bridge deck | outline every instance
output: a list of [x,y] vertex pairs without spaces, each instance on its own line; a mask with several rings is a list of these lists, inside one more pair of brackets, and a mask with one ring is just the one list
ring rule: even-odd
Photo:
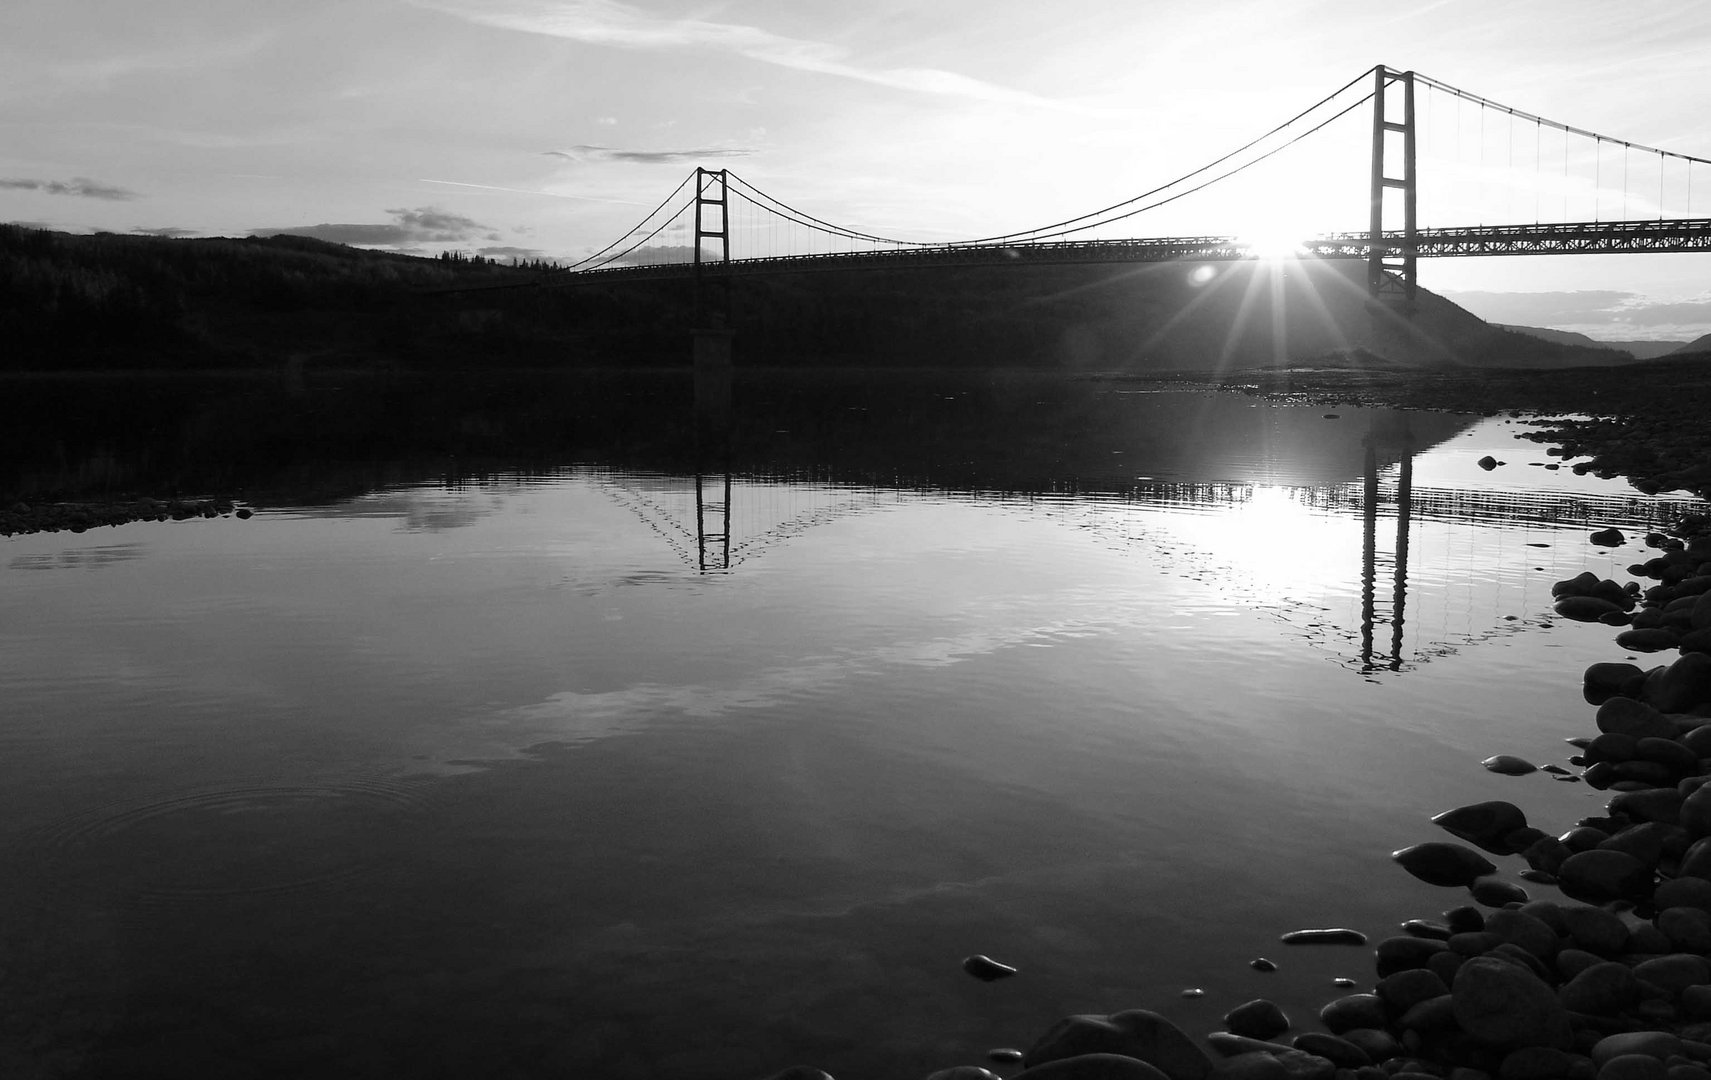
[[[1257,257],[1250,246],[1237,237],[1201,236],[1120,240],[1043,242],[1006,245],[947,245],[852,253],[814,254],[759,258],[704,264],[705,272],[717,274],[762,274],[933,266],[980,266],[1024,263],[1051,264],[1245,260]],[[1711,219],[1660,219],[1656,220],[1454,227],[1417,230],[1412,247],[1419,258],[1516,255],[1711,251]],[[1305,254],[1325,259],[1364,260],[1373,251],[1368,233],[1333,233],[1303,241]],[[690,263],[615,266],[576,272],[576,278],[656,278],[684,276],[694,270]],[[1398,230],[1385,232],[1382,253],[1401,255],[1409,248],[1407,235]]]

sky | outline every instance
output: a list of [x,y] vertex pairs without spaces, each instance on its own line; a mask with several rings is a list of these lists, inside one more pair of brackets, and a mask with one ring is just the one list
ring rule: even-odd
[[[1711,160],[1710,7],[1687,0],[1428,0],[1406,5],[1349,0],[863,0],[110,0],[9,0],[0,7],[0,220],[59,230],[238,236],[286,231],[375,248],[574,261],[624,236],[697,165],[723,169],[813,216],[868,232],[930,242],[993,235],[1058,221],[1133,197],[1224,155],[1381,63],[1618,140]],[[1452,225],[1587,217],[1711,216],[1711,167],[1607,148],[1421,92],[1421,225]],[[1602,339],[1692,338],[1711,331],[1711,253],[1423,260],[1419,281],[1495,321],[1574,329]],[[1370,110],[1362,108],[1231,180],[1122,223],[1130,236],[1172,236],[1359,228],[1365,223]],[[756,254],[791,237],[732,211]]]

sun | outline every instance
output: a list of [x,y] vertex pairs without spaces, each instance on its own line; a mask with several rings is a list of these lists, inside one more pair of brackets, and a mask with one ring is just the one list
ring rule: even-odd
[[1284,219],[1273,219],[1268,221],[1256,223],[1238,232],[1236,240],[1260,259],[1273,262],[1299,258],[1305,251],[1304,244],[1315,231],[1296,222]]

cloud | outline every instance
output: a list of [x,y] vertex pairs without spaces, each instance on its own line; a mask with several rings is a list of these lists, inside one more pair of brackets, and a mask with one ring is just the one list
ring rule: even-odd
[[1445,290],[1442,295],[1489,322],[1572,330],[1600,337],[1622,337],[1697,336],[1711,326],[1711,298],[1664,300],[1624,291],[1598,290],[1519,293],[1478,291],[1457,292]]
[[502,237],[490,227],[467,217],[432,207],[422,207],[415,209],[388,209],[395,221],[383,224],[354,224],[326,223],[304,226],[251,230],[249,235],[261,237],[277,235],[303,236],[354,246],[380,246],[405,248],[424,243],[460,243],[476,240],[501,241]]
[[556,157],[578,164],[609,162],[648,164],[685,164],[707,159],[745,156],[752,154],[751,150],[736,148],[708,148],[685,150],[646,151],[618,149],[595,145],[575,145],[566,150],[545,151],[546,156]]
[[21,178],[0,178],[0,189],[23,190],[33,190],[49,194],[62,195],[117,201],[126,201],[138,198],[138,194],[123,188],[99,183],[87,178],[77,177],[67,181]]
[[760,27],[695,18],[669,18],[617,0],[415,0],[421,6],[485,25],[619,48],[668,51],[701,49],[733,53],[748,59],[790,69],[850,79],[902,90],[1018,105],[1057,107],[1050,100],[951,72],[929,68],[884,68],[863,66],[839,46],[783,36]]
[[611,260],[611,265],[650,265],[688,263],[693,261],[693,247],[689,245],[658,245],[642,247],[619,258]]
[[176,238],[194,235],[198,230],[174,227],[158,227],[154,228],[134,227],[130,232],[137,234],[168,238]]

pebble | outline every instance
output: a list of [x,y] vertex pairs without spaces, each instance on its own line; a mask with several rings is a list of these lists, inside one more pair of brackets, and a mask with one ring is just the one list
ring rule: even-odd
[[1476,879],[1494,873],[1497,869],[1488,859],[1461,845],[1434,841],[1414,845],[1394,852],[1391,857],[1412,875],[1430,884],[1449,887],[1470,885]]
[[998,962],[982,954],[975,954],[964,959],[961,966],[966,973],[982,981],[990,982],[1014,976],[1019,973],[1017,968]]
[[1275,972],[1278,966],[1272,961],[1264,957],[1260,957],[1250,961],[1249,965],[1253,970],[1265,973]]
[[1280,939],[1285,944],[1334,944],[1365,945],[1368,939],[1365,934],[1355,930],[1344,928],[1321,928],[1290,931],[1282,935]]
[[1529,774],[1537,770],[1536,766],[1522,758],[1512,755],[1496,755],[1482,761],[1482,766],[1489,771],[1503,775],[1516,776]]

